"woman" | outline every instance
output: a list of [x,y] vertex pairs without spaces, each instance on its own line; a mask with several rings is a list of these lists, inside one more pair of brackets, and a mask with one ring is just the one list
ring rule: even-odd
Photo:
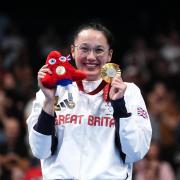
[[80,83],[73,83],[73,87],[72,91],[75,104],[73,109],[61,104],[67,102],[67,93],[62,91],[62,96],[59,101],[62,106],[60,111],[55,111],[54,106],[56,89],[47,89],[41,84],[41,79],[45,77],[46,73],[53,74],[45,64],[38,72],[38,81],[40,89],[33,104],[32,112],[27,121],[28,125],[30,146],[34,155],[41,160],[42,171],[44,179],[132,179],[132,163],[143,158],[149,148],[151,136],[151,127],[149,118],[143,98],[138,87],[133,83],[129,83],[123,82],[122,78],[118,75],[114,77],[109,90],[109,100],[106,98],[107,88],[101,88],[103,83],[100,74],[102,66],[111,61],[113,52],[112,47],[112,36],[109,30],[101,24],[95,23],[92,23],[82,26],[75,32],[73,42],[71,46],[71,54],[75,61],[77,68],[85,72],[88,77]]

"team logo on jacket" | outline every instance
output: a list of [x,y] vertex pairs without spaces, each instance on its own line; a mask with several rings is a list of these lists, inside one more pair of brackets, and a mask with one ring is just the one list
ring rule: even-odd
[[141,116],[146,119],[148,118],[148,114],[146,110],[145,111],[142,107],[138,107],[137,109],[137,113],[140,117]]
[[110,102],[107,102],[103,103],[101,110],[101,112],[102,114],[112,116],[113,114],[113,107],[112,107]]
[[57,97],[55,101],[55,109],[56,111],[60,111],[64,109],[69,108],[71,109],[70,105],[69,107],[69,103],[68,99],[64,99],[63,101],[59,102],[58,103],[59,99],[58,98],[60,97]]

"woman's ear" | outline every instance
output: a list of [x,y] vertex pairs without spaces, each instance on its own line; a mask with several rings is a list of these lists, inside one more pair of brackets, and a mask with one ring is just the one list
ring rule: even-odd
[[112,58],[113,52],[113,50],[111,48],[109,51],[109,57],[107,62],[110,62]]

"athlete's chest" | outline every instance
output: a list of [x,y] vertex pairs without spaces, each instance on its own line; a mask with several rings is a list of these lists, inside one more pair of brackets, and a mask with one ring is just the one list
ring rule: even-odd
[[71,108],[68,104],[68,97],[66,93],[64,93],[63,97],[59,98],[57,102],[57,104],[59,108],[60,109],[56,111],[56,120],[55,122],[56,126],[63,125],[67,126],[71,125],[82,126],[106,127],[110,127],[114,126],[113,109],[110,102],[104,101],[103,96],[101,92],[99,94],[93,95],[88,95],[82,92],[78,91],[74,91],[73,94],[73,99],[75,104],[75,108]]

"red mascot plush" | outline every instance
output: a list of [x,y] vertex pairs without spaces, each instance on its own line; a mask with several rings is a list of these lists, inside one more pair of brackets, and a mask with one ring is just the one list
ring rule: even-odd
[[66,88],[68,91],[68,99],[71,105],[70,107],[74,107],[74,103],[72,98],[71,87],[73,81],[78,81],[82,80],[86,78],[86,74],[83,72],[74,68],[69,62],[70,58],[70,56],[62,56],[60,52],[56,51],[51,51],[48,55],[47,59],[46,60],[46,64],[48,64],[48,68],[52,71],[52,74],[47,73],[46,75],[41,81],[44,86],[48,88],[54,88],[60,85],[61,86],[66,87]]

